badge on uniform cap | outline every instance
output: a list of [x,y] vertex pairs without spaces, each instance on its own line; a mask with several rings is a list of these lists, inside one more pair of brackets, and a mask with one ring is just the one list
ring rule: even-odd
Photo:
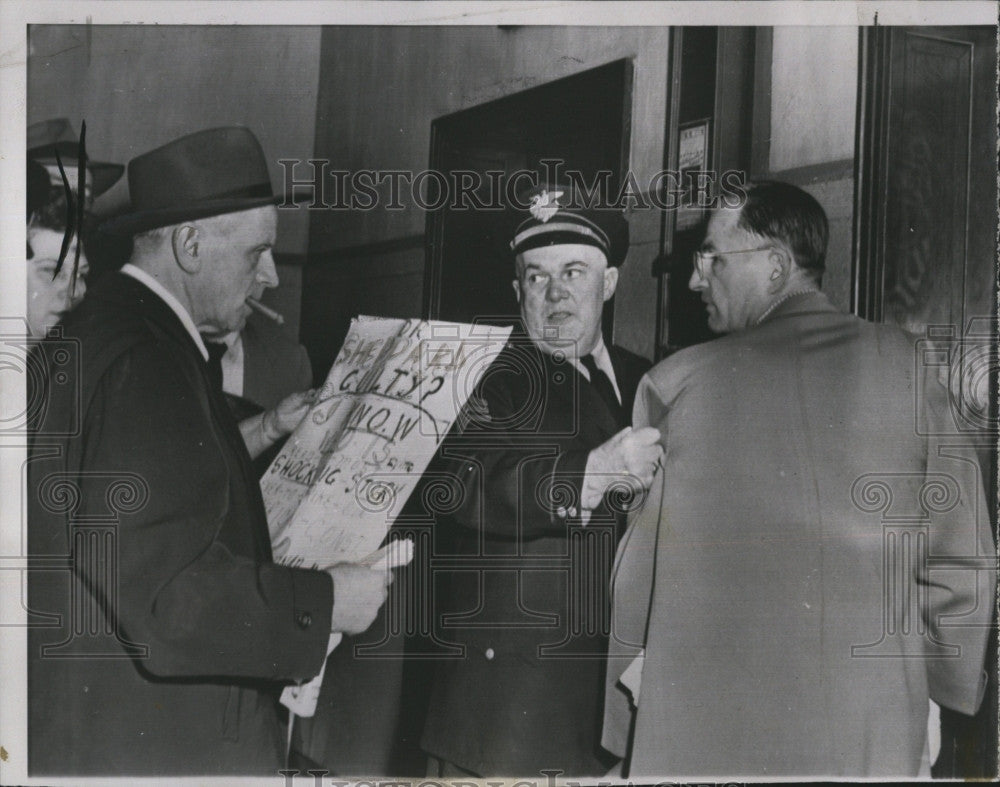
[[510,246],[515,255],[543,246],[566,244],[595,246],[604,253],[610,266],[620,265],[628,248],[628,226],[621,209],[590,206],[593,195],[584,200],[573,186],[560,183],[547,183],[536,185],[518,195],[517,211],[511,211],[512,225],[516,221]]
[[558,211],[560,207],[557,200],[565,193],[562,191],[556,191],[551,193],[544,189],[541,193],[534,195],[528,209],[532,216],[537,220],[544,223],[550,220]]

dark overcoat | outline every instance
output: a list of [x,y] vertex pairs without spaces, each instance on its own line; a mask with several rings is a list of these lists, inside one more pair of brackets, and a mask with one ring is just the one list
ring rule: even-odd
[[37,418],[28,459],[28,540],[34,568],[29,573],[29,660],[29,773],[79,775],[275,774],[282,765],[283,733],[275,698],[283,682],[313,677],[325,658],[333,593],[329,574],[274,565],[259,487],[238,430],[221,395],[209,385],[205,360],[178,318],[156,294],[126,274],[110,274],[66,320],[63,337],[38,348],[45,373],[29,393]]
[[[479,775],[530,776],[551,769],[575,776],[604,774],[610,762],[599,748],[603,677],[609,616],[608,579],[624,507],[622,499],[605,500],[586,525],[566,512],[577,506],[589,451],[617,433],[625,425],[570,362],[540,352],[527,339],[511,341],[489,370],[470,409],[469,421],[444,442],[439,457],[457,481],[459,493],[443,505],[448,511],[438,527],[450,527],[453,536],[451,566],[441,560],[433,576],[436,636],[454,650],[438,662],[422,743],[428,753]],[[627,414],[639,379],[649,365],[645,360],[618,348],[609,349]]]

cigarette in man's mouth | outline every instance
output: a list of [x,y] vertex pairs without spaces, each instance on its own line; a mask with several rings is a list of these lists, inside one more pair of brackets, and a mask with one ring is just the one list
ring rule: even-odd
[[285,325],[285,318],[278,312],[266,306],[259,301],[252,297],[247,297],[246,302],[250,307],[279,325]]

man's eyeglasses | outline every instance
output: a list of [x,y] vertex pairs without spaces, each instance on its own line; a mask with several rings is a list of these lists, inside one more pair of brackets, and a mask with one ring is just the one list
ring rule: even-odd
[[748,249],[729,251],[712,251],[698,250],[693,253],[693,262],[694,268],[702,278],[706,275],[706,271],[710,269],[718,257],[762,251],[771,247],[771,243],[764,246]]

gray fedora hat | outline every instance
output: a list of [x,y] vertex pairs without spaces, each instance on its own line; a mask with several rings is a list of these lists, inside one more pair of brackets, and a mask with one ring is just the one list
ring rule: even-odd
[[240,125],[207,129],[187,135],[137,157],[128,163],[129,211],[102,224],[102,230],[115,234],[134,234],[187,221],[241,211],[276,203],[282,199],[273,192],[265,157],[259,142],[250,130]]

